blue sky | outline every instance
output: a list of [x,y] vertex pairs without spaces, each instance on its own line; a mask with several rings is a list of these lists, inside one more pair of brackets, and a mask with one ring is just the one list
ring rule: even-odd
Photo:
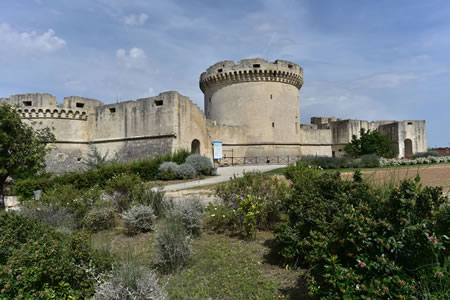
[[270,60],[282,59],[293,61],[304,68],[305,83],[300,92],[301,123],[308,123],[311,116],[332,116],[357,119],[426,119],[429,146],[450,146],[450,1],[444,0],[359,0],[291,0],[225,1],[173,0],[1,0],[0,8],[0,97],[29,92],[46,92],[55,95],[60,102],[64,96],[78,95],[100,99],[106,103],[152,96],[164,91],[177,90],[203,107],[203,96],[198,86],[199,75],[217,61],[260,57]]

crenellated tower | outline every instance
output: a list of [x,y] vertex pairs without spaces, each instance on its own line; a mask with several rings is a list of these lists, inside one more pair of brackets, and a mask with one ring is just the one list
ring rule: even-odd
[[303,84],[303,69],[296,64],[288,61],[280,60],[269,62],[263,59],[258,58],[254,59],[244,59],[235,64],[232,60],[219,62],[208,68],[200,77],[200,88],[204,94],[204,106],[207,119],[214,120],[220,125],[239,126],[245,129],[248,144],[275,145],[298,144],[300,140],[300,123],[299,90]]

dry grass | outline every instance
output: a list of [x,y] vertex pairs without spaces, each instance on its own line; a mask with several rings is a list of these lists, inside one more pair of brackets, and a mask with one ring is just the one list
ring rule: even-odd
[[[387,185],[396,184],[405,179],[412,179],[419,175],[421,180],[421,183],[426,186],[442,186],[445,192],[448,192],[450,187],[450,165],[446,164],[447,165],[428,165],[414,166],[402,168],[367,170],[362,171],[363,176],[370,182],[379,185]],[[351,178],[354,172],[345,172],[341,175],[346,179]]]

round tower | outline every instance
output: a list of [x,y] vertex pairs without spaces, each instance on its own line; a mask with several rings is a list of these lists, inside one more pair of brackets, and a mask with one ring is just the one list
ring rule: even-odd
[[271,63],[261,58],[240,60],[236,65],[233,61],[223,61],[215,64],[207,69],[200,77],[200,88],[204,94],[204,104],[206,117],[223,125],[239,126],[245,129],[248,144],[272,145],[283,144],[295,144],[300,142],[299,91],[303,83],[303,68],[289,61],[279,60]]

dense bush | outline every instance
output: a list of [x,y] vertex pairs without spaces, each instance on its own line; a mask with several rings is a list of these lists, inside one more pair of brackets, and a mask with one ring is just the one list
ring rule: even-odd
[[83,221],[85,228],[95,232],[112,228],[115,224],[115,215],[116,215],[114,207],[107,205],[103,206],[95,207],[87,213]]
[[380,161],[378,156],[374,154],[369,154],[361,156],[360,161],[360,167],[363,168],[375,168],[380,166]]
[[122,174],[115,176],[108,181],[106,185],[105,190],[111,196],[115,203],[118,210],[120,211],[124,211],[130,208],[134,200],[135,200],[141,196],[142,192],[143,183],[139,176],[132,174]]
[[438,152],[434,151],[428,151],[426,152],[418,152],[413,154],[412,157],[413,159],[420,158],[426,158],[432,156],[432,157],[436,157],[440,156]]
[[191,254],[191,246],[190,248],[191,237],[187,232],[183,223],[179,218],[169,216],[169,217],[161,221],[156,228],[155,244],[158,256],[158,262],[162,270],[169,272],[177,271],[183,267],[187,262]]
[[394,152],[392,147],[392,143],[388,137],[383,135],[377,130],[366,130],[361,127],[359,139],[356,135],[352,135],[352,140],[344,147],[344,151],[349,155],[353,157],[360,157],[364,155],[370,154],[374,154],[381,157],[390,158],[394,157]]
[[191,165],[192,166],[193,166],[197,173],[197,174],[210,175],[213,167],[211,160],[208,157],[197,154],[193,154],[186,158],[186,163]]
[[152,230],[154,223],[156,217],[153,210],[151,206],[147,206],[139,204],[132,207],[121,215],[128,233],[135,234],[141,232],[147,232]]
[[217,232],[231,231],[231,232],[243,230],[242,217],[238,211],[224,205],[218,205],[211,203],[205,208],[205,224],[211,229]]
[[317,156],[304,156],[300,158],[300,161],[306,164],[320,167],[324,169],[350,168],[355,166],[352,159],[348,157],[337,157]]
[[93,300],[145,300],[149,299],[154,300],[169,300],[168,295],[160,285],[157,274],[153,271],[140,265],[127,263],[122,265],[111,274],[109,279],[101,283],[97,288]]
[[352,168],[372,168],[380,166],[380,161],[379,157],[373,154],[367,154],[369,155],[364,155],[359,158],[341,157],[312,156],[307,156],[301,157],[300,162],[313,166],[319,167],[323,169],[329,169]]
[[180,150],[174,153],[170,153],[163,155],[156,155],[155,157],[131,163],[129,166],[131,172],[140,176],[142,180],[148,181],[152,181],[158,179],[158,170],[160,165],[164,162],[171,161],[180,164],[184,163],[186,159],[191,153],[185,150]]
[[448,216],[448,204],[446,198],[442,197],[442,188],[422,188],[414,181],[404,181],[398,187],[385,191],[369,186],[359,177],[354,182],[342,180],[339,173],[325,173],[313,168],[300,164],[288,168],[286,175],[292,182],[293,194],[284,202],[284,208],[287,218],[276,232],[276,240],[281,249],[281,254],[292,263],[301,265],[309,269],[307,278],[310,294],[320,298],[394,298],[405,299],[409,297],[427,298],[448,296],[449,290],[445,284],[450,279],[448,271],[448,239],[442,232],[442,216]]
[[134,191],[134,203],[149,206],[153,208],[155,215],[159,217],[165,215],[166,211],[170,209],[171,205],[170,201],[166,201],[164,196],[165,194],[164,190],[160,187],[156,188],[152,188],[152,187],[145,184],[137,186]]
[[176,171],[177,177],[177,178],[182,179],[190,179],[194,178],[197,174],[195,168],[189,164],[185,163],[184,163],[180,165]]
[[58,184],[42,193],[40,201],[22,202],[27,205],[40,205],[39,203],[52,206],[63,207],[74,214],[77,228],[82,226],[82,221],[86,214],[93,206],[97,202],[101,199],[101,190],[98,186],[94,186],[88,189],[82,190],[77,190],[71,185],[60,185]]
[[180,150],[174,153],[170,153],[163,155],[158,155],[152,158],[145,159],[129,163],[120,163],[114,162],[99,166],[98,168],[82,172],[74,173],[68,173],[57,176],[50,176],[46,175],[39,177],[32,177],[25,179],[17,180],[13,186],[18,196],[22,199],[33,199],[33,190],[41,190],[46,191],[52,188],[56,185],[71,185],[77,190],[87,189],[96,186],[103,188],[107,185],[109,180],[122,174],[132,174],[138,176],[143,180],[148,181],[158,180],[158,168],[163,162],[172,161],[181,165],[190,154],[187,150]]
[[177,164],[174,162],[165,162],[161,164],[158,170],[158,178],[162,180],[173,180],[177,178],[176,172],[178,168],[178,164]]
[[53,228],[28,217],[2,212],[0,216],[0,299],[67,299],[71,298],[76,299],[88,298],[93,294],[95,281],[91,280],[84,267],[89,266],[91,274],[96,274],[97,276],[108,269],[111,262],[110,257],[100,254],[89,247],[89,236],[82,234],[70,235],[58,232]]
[[238,219],[234,222],[243,226],[245,214],[239,214],[239,209],[244,205],[242,201],[251,195],[258,204],[258,213],[256,216],[256,226],[260,229],[268,229],[273,228],[280,219],[280,208],[283,201],[287,196],[289,191],[286,185],[276,178],[259,172],[246,172],[242,178],[234,178],[225,184],[219,185],[216,189],[216,195],[220,198],[224,205],[235,212],[234,216]]
[[183,202],[177,203],[174,207],[171,212],[171,217],[180,219],[186,231],[190,235],[196,236],[200,235],[201,223],[203,215],[203,207],[199,199],[193,198],[195,199],[183,199]]
[[77,227],[74,213],[65,207],[54,204],[39,203],[37,205],[33,205],[29,204],[22,206],[18,212],[18,214],[32,218],[35,218],[39,221],[45,224],[55,227],[59,231],[65,232],[69,232],[73,231]]

